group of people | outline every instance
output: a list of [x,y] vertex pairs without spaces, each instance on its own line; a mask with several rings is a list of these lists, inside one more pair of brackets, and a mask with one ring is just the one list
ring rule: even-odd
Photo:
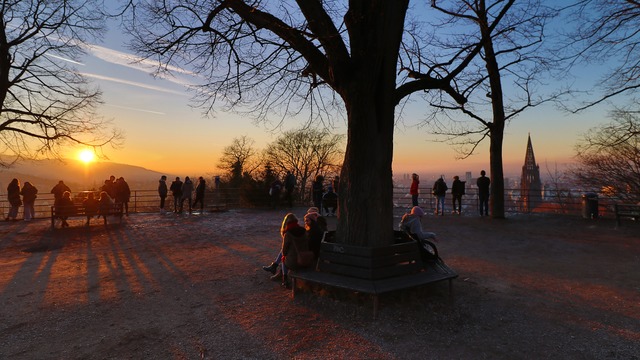
[[21,188],[19,179],[14,178],[7,187],[7,199],[10,205],[9,211],[5,219],[7,221],[16,221],[17,219],[20,206],[24,205],[24,220],[29,221],[35,217],[35,211],[34,204],[37,197],[38,189],[29,182],[25,182]]
[[[102,218],[105,225],[107,224],[107,217],[111,212],[114,204],[119,204],[123,207],[123,211],[128,215],[128,204],[131,192],[129,187],[123,177],[117,179],[112,174],[111,178],[106,180],[100,190],[97,199],[93,191],[86,192],[86,198],[82,199],[82,205],[86,219],[86,226],[90,225],[90,222],[93,217]],[[77,207],[71,196],[71,190],[62,179],[50,190],[54,197],[54,205],[57,217],[61,220],[61,227],[69,227],[67,219],[77,213]]]
[[[198,177],[198,182],[195,186],[189,176],[185,177],[185,181],[181,181],[180,177],[176,177],[168,187],[167,184],[167,177],[163,174],[159,180],[158,193],[160,197],[160,211],[162,214],[166,213],[165,204],[166,197],[168,196],[169,191],[171,191],[174,202],[174,213],[179,214],[183,212],[184,206],[184,202],[187,201],[189,214],[191,214],[193,209],[199,204],[201,213],[204,212],[204,199],[206,188],[206,182],[202,176]],[[192,197],[195,190],[195,199]]]
[[[486,172],[482,169],[481,175],[477,180],[476,184],[478,188],[479,212],[481,216],[488,216],[490,188],[490,179],[486,176]],[[444,179],[443,175],[435,181],[432,189],[432,193],[436,198],[436,204],[435,215],[444,215],[445,207],[445,198],[446,194],[449,189]],[[454,176],[451,188],[453,211],[456,214],[461,214],[462,210],[462,197],[465,193],[465,182],[460,180],[459,176]],[[418,198],[419,196],[419,176],[413,173],[409,192],[412,198],[412,207],[419,206]]]
[[[320,215],[318,207],[311,207],[307,211],[303,218],[304,224],[300,226],[298,218],[292,213],[287,213],[282,222],[280,230],[280,234],[282,241],[279,251],[273,262],[269,265],[263,266],[263,270],[271,273],[271,279],[275,281],[280,281],[283,287],[290,288],[290,283],[288,275],[289,270],[297,270],[301,268],[312,266],[313,261],[317,259],[320,251],[320,245],[324,234],[327,230],[327,223],[325,218]],[[310,251],[313,255],[310,264],[303,260],[303,253],[309,253]]]
[[131,192],[130,188],[128,184],[123,177],[116,178],[115,176],[111,175],[109,179],[105,180],[103,185],[100,190],[106,192],[109,197],[117,204],[122,204],[123,208],[123,213],[128,215],[128,204],[130,200]]

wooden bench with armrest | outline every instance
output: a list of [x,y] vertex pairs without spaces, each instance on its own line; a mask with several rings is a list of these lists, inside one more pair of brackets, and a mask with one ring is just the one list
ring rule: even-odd
[[[87,216],[84,206],[80,205],[76,205],[71,211],[66,211],[69,209],[65,209],[64,214],[67,218],[76,217],[81,217],[86,218]],[[105,215],[109,216],[113,216],[117,217],[121,221],[123,214],[123,203],[112,203],[109,212]],[[51,225],[52,229],[55,229],[55,220],[60,218],[60,214],[56,211],[56,206],[51,206]],[[104,214],[94,213],[91,215],[94,216],[102,215]]]
[[369,248],[336,243],[332,243],[333,232],[327,232],[322,242],[316,268],[299,271],[290,271],[289,275],[292,281],[292,291],[294,298],[298,287],[296,282],[300,280],[371,295],[373,302],[373,317],[377,316],[379,304],[378,296],[384,293],[411,288],[447,280],[449,284],[449,293],[452,297],[452,280],[459,276],[439,258],[432,261],[423,262],[418,244],[403,233],[396,232],[397,244],[378,248]]
[[640,204],[615,204],[614,207],[616,219],[616,223],[619,227],[621,224],[621,218],[630,218],[634,220],[640,219]]

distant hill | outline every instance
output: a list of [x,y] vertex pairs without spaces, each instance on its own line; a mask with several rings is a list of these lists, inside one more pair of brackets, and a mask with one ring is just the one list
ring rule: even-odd
[[36,161],[26,161],[15,164],[9,168],[0,168],[0,192],[4,193],[9,182],[14,178],[20,179],[21,185],[26,181],[32,182],[41,192],[48,192],[61,179],[74,191],[93,189],[98,189],[110,175],[125,178],[131,189],[142,190],[152,190],[157,188],[157,183],[161,175],[167,175],[171,180],[175,175],[150,170],[137,166],[107,162],[95,162],[87,165],[77,160],[67,160],[63,162],[56,160],[38,160]]

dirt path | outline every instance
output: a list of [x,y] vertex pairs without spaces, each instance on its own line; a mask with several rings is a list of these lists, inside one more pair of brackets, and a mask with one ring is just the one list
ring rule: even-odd
[[455,304],[449,305],[445,283],[381,297],[380,319],[373,321],[369,299],[341,293],[323,294],[306,292],[294,300],[259,267],[270,262],[279,244],[277,233],[284,211],[239,210],[222,213],[176,217],[172,215],[134,214],[118,225],[83,227],[79,219],[71,223],[71,228],[51,231],[47,221],[0,223],[0,359],[203,359],[347,359],[537,359],[546,357],[592,359],[640,359],[640,223],[628,222],[618,229],[612,220],[589,221],[573,217],[525,216],[499,220],[475,217],[431,216],[424,219],[425,227],[438,233],[441,257],[461,275],[455,282]]

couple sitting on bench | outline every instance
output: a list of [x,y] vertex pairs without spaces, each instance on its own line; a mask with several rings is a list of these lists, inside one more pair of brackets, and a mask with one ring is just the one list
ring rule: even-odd
[[290,288],[290,284],[288,276],[288,269],[297,270],[303,268],[312,266],[317,259],[320,249],[320,244],[324,233],[327,229],[326,220],[320,216],[316,207],[310,207],[304,217],[304,227],[300,226],[297,217],[291,213],[286,214],[281,225],[280,234],[282,238],[282,243],[280,251],[273,262],[270,265],[261,267],[272,274],[271,279],[275,281],[282,280],[282,287]]

